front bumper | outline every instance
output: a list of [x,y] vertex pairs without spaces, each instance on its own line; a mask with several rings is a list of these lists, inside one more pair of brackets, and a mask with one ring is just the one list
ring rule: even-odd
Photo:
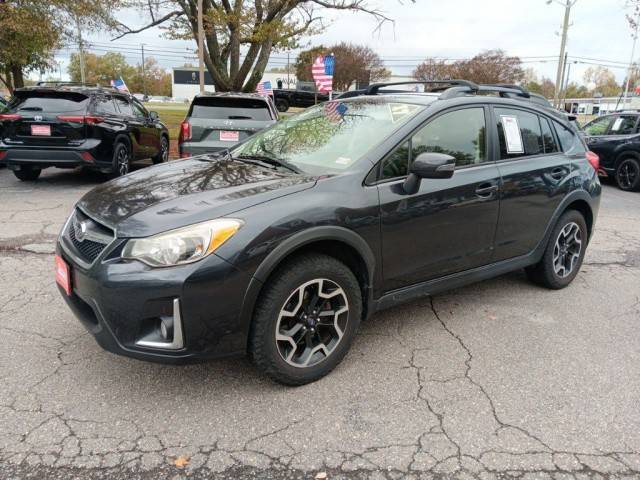
[[[248,326],[239,320],[251,277],[214,254],[196,263],[168,268],[152,268],[136,261],[122,261],[118,254],[126,241],[117,238],[89,265],[78,258],[73,246],[63,234],[58,240],[57,252],[71,267],[72,294],[68,295],[59,287],[61,294],[73,312],[101,346],[110,352],[140,359],[168,363],[184,363],[197,360],[245,354],[247,344]],[[180,322],[183,343],[180,348],[154,348],[143,341],[154,324],[160,317],[171,317]],[[180,318],[176,319],[176,304]]]

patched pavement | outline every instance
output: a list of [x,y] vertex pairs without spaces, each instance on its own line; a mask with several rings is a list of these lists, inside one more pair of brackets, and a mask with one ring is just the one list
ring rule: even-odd
[[36,184],[20,183],[4,168],[0,175],[0,478],[106,478],[113,479],[204,478],[364,478],[381,479],[449,477],[486,479],[509,476],[527,478],[640,477],[640,193],[625,193],[606,185],[597,230],[581,273],[573,284],[563,291],[548,291],[530,284],[520,271],[381,313],[364,324],[347,358],[331,375],[314,384],[298,388],[285,388],[260,376],[246,360],[230,360],[180,367],[146,363],[105,353],[67,309],[53,282],[52,242],[76,200],[103,178],[82,172],[46,171]]

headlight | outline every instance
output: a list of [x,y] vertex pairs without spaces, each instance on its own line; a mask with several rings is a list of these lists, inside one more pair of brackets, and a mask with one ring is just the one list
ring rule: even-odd
[[125,246],[122,253],[123,258],[139,260],[153,267],[165,267],[190,263],[200,260],[213,252],[227,240],[234,235],[243,224],[242,220],[232,219],[217,219],[162,233],[151,237],[129,240]]

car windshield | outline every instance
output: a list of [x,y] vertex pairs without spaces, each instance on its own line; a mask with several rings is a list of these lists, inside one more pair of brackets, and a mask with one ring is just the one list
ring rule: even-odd
[[278,159],[296,167],[305,173],[318,174],[335,173],[346,170],[424,107],[416,104],[387,102],[381,98],[347,102],[333,101],[312,107],[297,115],[287,118],[271,128],[258,133],[232,151],[233,157],[246,156]]
[[251,120],[264,121],[273,120],[266,101],[258,99],[229,97],[225,98],[213,97],[201,97],[194,99],[189,116],[193,118],[210,119],[220,119]]

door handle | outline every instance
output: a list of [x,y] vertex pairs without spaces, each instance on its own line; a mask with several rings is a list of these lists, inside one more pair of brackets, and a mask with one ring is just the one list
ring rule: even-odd
[[551,177],[556,180],[560,180],[566,176],[566,169],[559,167],[554,169],[553,169],[550,174]]
[[498,189],[498,186],[494,184],[488,183],[483,183],[478,186],[475,191],[476,195],[483,198],[487,198],[492,196]]

